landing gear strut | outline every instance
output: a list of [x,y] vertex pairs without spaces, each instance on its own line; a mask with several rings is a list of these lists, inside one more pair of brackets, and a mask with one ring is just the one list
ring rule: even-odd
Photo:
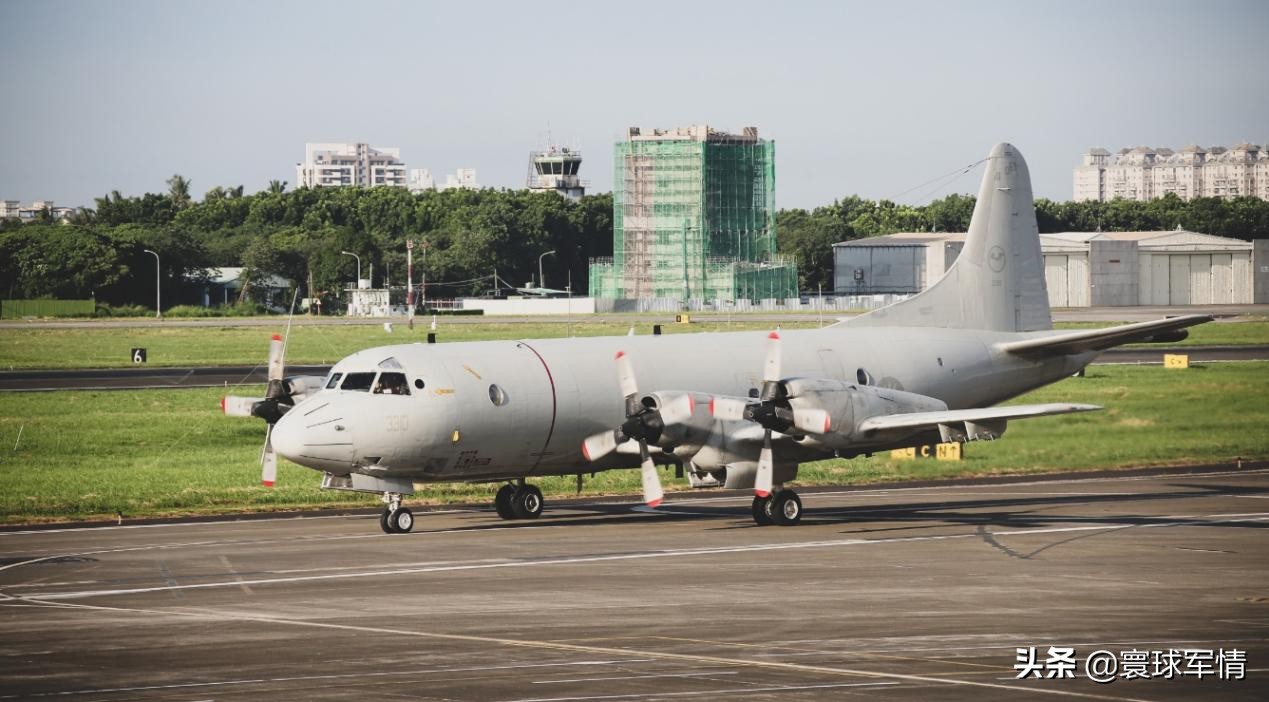
[[755,523],[759,526],[775,525],[786,526],[794,526],[800,522],[802,515],[802,505],[800,499],[792,489],[779,489],[768,497],[755,497],[752,504],[752,513]]
[[526,484],[522,481],[518,484],[509,483],[500,488],[495,496],[494,505],[499,516],[504,519],[535,519],[541,515],[544,505],[544,499],[539,488],[530,484]]
[[412,512],[401,505],[402,494],[398,493],[384,492],[382,499],[386,506],[380,516],[380,527],[386,533],[409,533],[412,529],[414,522]]

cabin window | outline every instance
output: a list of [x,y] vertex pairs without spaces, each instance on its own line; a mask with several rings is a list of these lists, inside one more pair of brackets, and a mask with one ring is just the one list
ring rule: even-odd
[[338,385],[343,373],[332,373],[328,381],[325,386],[326,389],[334,389]]
[[489,398],[492,404],[496,406],[505,406],[509,401],[509,397],[503,389],[496,384],[491,384],[489,387]]
[[340,387],[341,390],[349,391],[368,392],[372,386],[374,378],[376,374],[372,372],[363,372],[361,373],[348,373],[344,379]]
[[414,379],[414,387],[421,390],[424,389],[425,385],[424,381],[421,379]]
[[373,394],[409,395],[408,383],[404,373],[396,372],[382,372],[374,386]]
[[869,383],[870,377],[866,370],[860,367],[857,371],[857,380],[858,384],[863,385],[868,385]]

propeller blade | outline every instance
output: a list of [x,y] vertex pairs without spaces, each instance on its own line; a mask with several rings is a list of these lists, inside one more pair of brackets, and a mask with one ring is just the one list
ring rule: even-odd
[[674,397],[662,405],[658,410],[663,423],[667,426],[683,422],[691,418],[695,411],[695,402],[690,394],[682,394]]
[[829,433],[831,420],[829,413],[822,409],[805,408],[793,410],[793,423],[796,428],[805,433],[816,434],[824,434]]
[[771,443],[771,429],[766,429],[764,435],[764,442],[760,454],[757,471],[755,478],[755,494],[759,497],[767,497],[771,495],[773,487],[773,480],[774,464]]
[[284,374],[283,343],[281,335],[275,334],[271,337],[268,365],[268,380],[271,382],[276,381],[280,383],[283,379]]
[[624,351],[618,351],[616,355],[616,360],[618,367],[618,374],[621,392],[624,397],[628,397],[638,394],[638,388],[633,369],[629,358]]
[[237,396],[226,396],[222,398],[221,405],[222,411],[226,416],[241,417],[252,416],[252,406],[256,403],[261,401],[265,398],[253,398]]
[[775,382],[781,380],[781,354],[782,356],[780,337],[778,332],[773,331],[768,336],[768,344],[766,357],[764,365],[763,376],[764,382]]
[[617,448],[618,443],[614,431],[610,430],[587,437],[583,442],[582,447],[583,456],[589,461],[595,461],[607,455]]
[[644,501],[647,506],[655,508],[661,504],[663,497],[663,491],[655,465],[652,460],[645,441],[640,440],[641,466],[641,472]]
[[271,440],[272,425],[268,425],[266,436],[266,440],[262,457],[262,485],[272,488],[275,485],[277,472],[277,456],[272,447]]
[[737,398],[719,397],[711,398],[710,410],[713,417],[722,420],[738,421],[744,418],[744,411],[750,402]]

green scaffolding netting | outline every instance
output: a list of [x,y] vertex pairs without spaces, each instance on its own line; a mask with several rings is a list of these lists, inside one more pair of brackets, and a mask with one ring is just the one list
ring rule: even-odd
[[708,139],[631,140],[615,144],[614,201],[614,254],[611,260],[594,260],[590,272],[590,295],[605,298],[663,298],[720,300],[786,298],[797,296],[796,264],[775,252],[774,143],[753,138],[716,138],[713,132]]

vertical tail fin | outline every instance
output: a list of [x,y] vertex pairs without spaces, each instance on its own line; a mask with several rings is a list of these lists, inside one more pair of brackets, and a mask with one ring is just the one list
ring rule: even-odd
[[964,248],[944,276],[915,296],[842,323],[846,326],[904,326],[979,329],[999,331],[1028,331],[1052,328],[1029,171],[1023,158],[1014,146],[1003,142],[992,149],[975,206]]

